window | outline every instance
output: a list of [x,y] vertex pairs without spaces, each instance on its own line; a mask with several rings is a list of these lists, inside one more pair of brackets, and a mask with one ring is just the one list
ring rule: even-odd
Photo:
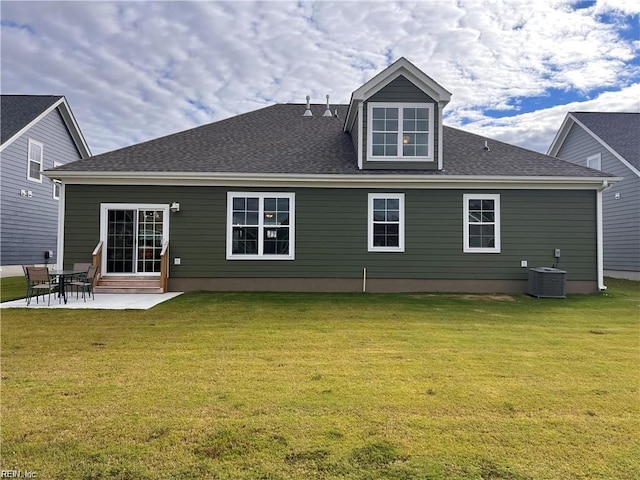
[[431,160],[433,156],[433,106],[429,104],[394,104],[369,102],[368,107],[368,153],[368,160],[375,160],[401,159],[409,161],[416,160]]
[[29,139],[28,144],[28,156],[27,179],[36,182],[42,182],[42,175],[41,175],[43,160],[43,144]]
[[368,250],[374,252],[404,252],[404,194],[386,193],[377,193],[368,195]]
[[227,199],[228,204],[227,223],[227,259],[266,259],[289,260],[294,259],[294,241],[295,195],[282,193],[256,193],[228,192]]
[[593,169],[600,170],[601,170],[601,154],[595,154],[597,155],[588,156],[586,160],[586,166]]
[[463,251],[467,253],[500,253],[500,195],[496,194],[464,194],[464,247]]
[[[61,189],[62,184],[60,180],[52,180],[53,184],[53,199],[58,200],[60,199]],[[62,163],[53,161],[53,166],[54,168],[59,166],[63,164]]]

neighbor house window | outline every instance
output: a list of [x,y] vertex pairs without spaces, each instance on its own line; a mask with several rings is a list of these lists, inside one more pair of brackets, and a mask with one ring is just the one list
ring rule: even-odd
[[368,250],[374,252],[404,252],[404,194],[390,193],[370,193],[368,197]]
[[28,156],[27,175],[27,179],[33,181],[42,183],[42,179],[43,149],[43,144],[39,142],[29,139],[28,144]]
[[401,159],[409,161],[414,160],[431,160],[433,156],[433,104],[415,104],[379,103],[369,102],[368,107],[368,160],[377,160]]
[[500,253],[500,194],[464,194],[464,252],[469,253]]
[[228,192],[227,200],[228,204],[227,223],[227,259],[265,259],[288,260],[294,259],[294,241],[295,195],[291,193],[258,193]]
[[595,154],[597,155],[592,155],[587,157],[586,162],[587,167],[598,170],[601,170],[601,154]]
[[[59,200],[60,199],[61,189],[62,184],[60,180],[54,180],[56,179],[52,180],[53,184],[53,199]],[[62,163],[54,161],[53,166],[55,168],[61,165],[62,165]]]

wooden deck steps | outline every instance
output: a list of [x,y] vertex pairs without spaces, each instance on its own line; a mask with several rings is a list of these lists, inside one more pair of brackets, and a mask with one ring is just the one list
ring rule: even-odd
[[131,293],[147,293],[151,294],[162,293],[161,281],[159,276],[138,276],[134,277],[130,276],[104,276],[99,279],[98,284],[94,287],[95,293],[120,293],[124,294]]

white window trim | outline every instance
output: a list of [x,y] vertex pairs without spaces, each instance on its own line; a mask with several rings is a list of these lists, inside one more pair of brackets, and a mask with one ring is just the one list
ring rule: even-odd
[[[43,143],[30,139],[28,140],[27,171],[27,180],[38,183],[42,183],[43,160],[44,154],[44,147]],[[40,147],[41,156],[39,162],[31,159],[31,153],[32,145],[36,145]],[[35,163],[39,163],[40,167],[39,171],[40,173],[39,178],[35,178],[31,176],[31,165],[32,161]]]
[[[59,180],[53,179],[52,182],[52,198],[55,200],[60,200],[60,195],[56,195],[56,189],[57,185],[61,190],[62,186],[62,182]],[[53,168],[55,168],[61,165],[63,163],[54,161],[53,164]]]
[[[405,250],[405,195],[402,193],[368,193],[368,252],[404,252]],[[374,199],[399,199],[399,243],[398,247],[386,247],[374,246],[373,211]]]
[[[501,253],[501,231],[500,194],[463,194],[463,249],[464,253]],[[469,247],[469,200],[486,200],[488,199],[494,200],[495,209],[494,236],[494,247]]]
[[[434,161],[434,139],[435,135],[434,114],[434,105],[430,103],[410,103],[388,102],[367,102],[367,160],[372,162],[381,161],[425,162],[426,161]],[[403,156],[402,153],[402,108],[428,108],[428,114],[429,129],[428,134],[428,156]],[[398,108],[398,156],[372,156],[373,134],[373,108]]]
[[[586,162],[586,166],[593,169],[600,170],[601,170],[602,166],[601,165],[601,155],[599,152],[598,154],[592,155],[587,157]],[[595,166],[591,166],[590,163],[595,163]]]
[[[227,192],[227,211],[226,260],[295,260],[295,193],[271,192]],[[241,255],[232,253],[233,245],[233,198],[238,197],[256,197],[260,199],[259,211],[258,240],[258,255]],[[264,213],[264,198],[289,198],[289,255],[270,255],[262,253],[263,249]]]

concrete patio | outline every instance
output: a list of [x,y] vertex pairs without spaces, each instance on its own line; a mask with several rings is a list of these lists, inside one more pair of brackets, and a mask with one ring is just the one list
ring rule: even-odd
[[25,298],[17,300],[0,303],[0,308],[25,308],[32,309],[43,308],[58,309],[62,308],[71,309],[99,309],[118,310],[133,309],[146,310],[182,294],[182,292],[170,292],[162,294],[113,294],[103,293],[95,294],[95,300],[88,297],[85,302],[81,295],[77,300],[75,295],[69,295],[67,304],[63,302],[59,303],[57,296],[52,295],[50,307],[47,304],[47,296],[40,296],[38,303],[34,297],[28,307]]

